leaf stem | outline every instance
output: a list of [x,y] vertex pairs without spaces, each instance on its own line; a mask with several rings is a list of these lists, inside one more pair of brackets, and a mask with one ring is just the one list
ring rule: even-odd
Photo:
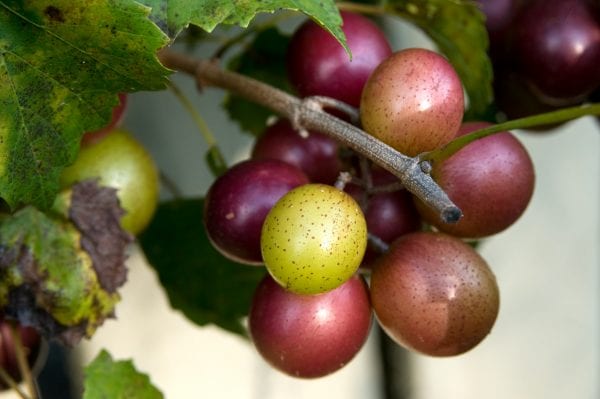
[[37,399],[37,390],[34,383],[32,374],[31,369],[28,362],[26,352],[18,330],[15,324],[11,322],[10,327],[11,337],[13,341],[15,350],[15,354],[21,375],[29,392],[29,399]]
[[343,10],[358,13],[370,15],[382,15],[386,14],[385,9],[381,6],[377,5],[365,4],[349,2],[337,2],[336,5],[340,10]]
[[306,129],[318,131],[327,134],[383,167],[398,177],[406,188],[440,214],[442,219],[447,222],[456,222],[463,214],[429,175],[429,170],[419,157],[409,157],[401,153],[355,126],[327,113],[315,106],[272,86],[237,73],[225,70],[216,62],[202,59],[197,59],[185,54],[175,52],[164,48],[159,54],[159,58],[165,66],[194,76],[200,86],[213,86],[222,88],[254,102],[262,105],[298,124]]
[[29,399],[25,392],[19,387],[17,382],[13,379],[3,367],[0,367],[0,380],[10,387],[13,390],[23,399]]
[[205,158],[213,174],[217,176],[223,173],[227,168],[227,166],[223,156],[217,144],[217,141],[204,119],[196,109],[190,100],[174,82],[170,81],[168,87],[178,99],[191,116],[197,126],[209,148],[205,156]]
[[475,140],[497,133],[511,130],[527,128],[544,125],[564,122],[588,115],[600,115],[600,103],[565,108],[545,113],[512,120],[490,126],[459,137],[444,146],[440,148],[420,155],[421,160],[433,163],[441,162],[447,159],[464,147]]

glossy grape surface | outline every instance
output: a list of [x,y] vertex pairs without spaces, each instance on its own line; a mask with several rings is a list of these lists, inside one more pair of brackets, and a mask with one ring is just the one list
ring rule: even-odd
[[231,168],[214,182],[206,195],[204,213],[204,223],[209,238],[213,244],[223,255],[237,262],[251,264],[261,264],[262,260],[260,244],[260,236],[263,223],[267,214],[273,206],[282,196],[295,187],[308,183],[308,179],[305,174],[296,167],[279,160],[265,159],[263,160],[250,160],[239,163]]
[[367,243],[367,231],[366,222],[359,206],[349,195],[331,186],[320,184],[307,184],[290,191],[278,201],[268,214],[264,223],[261,236],[261,245],[263,260],[269,272],[278,283],[290,291],[301,294],[316,294],[331,290],[341,285],[353,275],[361,263]]
[[[527,151],[516,137],[508,132],[502,132],[472,142],[445,161],[438,165],[434,165],[432,176],[445,191],[453,202],[463,211],[463,217],[456,223],[451,224],[442,222],[438,214],[422,203],[418,202],[418,209],[425,220],[443,231],[456,236],[475,238],[493,235],[509,227],[523,214],[533,194],[535,179],[533,163]],[[462,135],[490,125],[484,122],[465,123],[458,134]]]
[[316,132],[310,132],[308,137],[303,137],[293,128],[288,120],[281,119],[271,126],[258,138],[253,147],[252,158],[257,159],[278,159],[295,166],[302,170],[312,182],[328,184],[334,184],[342,168],[342,163],[338,155],[339,145],[335,140],[323,134]]
[[121,224],[124,229],[135,235],[140,233],[147,226],[154,214],[158,203],[159,187],[159,177],[157,168],[150,154],[130,133],[122,129],[112,131],[99,141],[82,147],[74,164],[66,168],[61,175],[61,187],[67,187],[79,181],[91,178],[98,177],[102,185],[116,188],[118,197],[122,206],[126,213],[121,220]]
[[532,0],[523,7],[513,25],[515,30],[513,43],[520,73],[526,78],[539,98],[552,105],[564,105],[578,103],[600,86],[600,74],[597,69],[600,64],[600,6],[597,2],[586,0]]
[[450,141],[460,126],[464,110],[464,97],[461,81],[450,63],[441,55],[426,49],[413,48],[396,52],[377,67],[367,82],[362,95],[360,109],[361,120],[365,131],[405,154],[411,156],[436,148]]
[[361,93],[367,79],[374,69],[386,58],[392,53],[386,38],[378,27],[368,19],[358,14],[347,12],[341,12],[343,23],[342,29],[345,33],[348,46],[352,53],[352,60],[338,41],[330,34],[310,19],[294,33],[288,49],[287,58],[287,68],[290,81],[302,97],[314,95],[329,96],[347,103],[355,107],[359,106]]
[[419,232],[404,235],[392,244],[389,251],[375,263],[371,279],[371,300],[378,321],[387,334],[399,344],[409,349],[432,356],[451,356],[463,353],[471,349],[484,339],[494,325],[499,309],[499,292],[495,277],[481,256],[461,240],[441,233]]
[[249,315],[249,331],[257,350],[273,367],[291,376],[306,378],[322,377],[343,367],[354,357],[366,341],[371,322],[371,309],[367,286],[361,277],[355,276],[339,287],[326,293],[317,295],[299,295],[285,290],[268,275],[260,284],[255,293]]

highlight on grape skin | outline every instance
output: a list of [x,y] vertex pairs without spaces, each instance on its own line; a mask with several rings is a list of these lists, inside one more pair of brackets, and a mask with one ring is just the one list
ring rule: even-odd
[[459,239],[442,233],[418,232],[404,235],[392,244],[389,251],[375,263],[371,279],[371,300],[379,324],[394,341],[408,349],[431,356],[455,356],[470,350],[482,341],[491,331],[499,312],[499,291],[495,276],[483,258],[470,246]]
[[358,204],[347,194],[331,186],[320,184],[308,184],[293,189],[281,198],[267,215],[261,232],[261,249],[264,262],[269,272],[277,282],[290,291],[302,294],[315,294],[325,292],[335,288],[347,281],[357,270],[363,258],[367,242],[367,228],[365,218]]
[[305,378],[318,378],[335,372],[349,363],[365,344],[371,324],[372,315],[367,285],[362,277],[356,275],[334,290],[318,295],[300,295],[287,291],[267,275],[256,289],[249,314],[249,332],[257,350],[273,367],[291,376]]

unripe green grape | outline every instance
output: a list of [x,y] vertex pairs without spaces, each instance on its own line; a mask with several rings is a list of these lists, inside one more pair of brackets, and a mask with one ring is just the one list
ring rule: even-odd
[[270,211],[264,222],[261,237],[261,249],[264,262],[271,276],[287,290],[300,294],[315,294],[332,290],[345,282],[356,272],[363,258],[367,241],[367,230],[365,218],[358,204],[347,194],[331,186],[320,184],[308,184],[293,189],[280,199]]
[[65,188],[80,181],[92,178],[99,178],[100,184],[117,189],[117,195],[123,208],[126,212],[121,221],[122,228],[135,235],[139,234],[148,224],[152,218],[158,205],[159,183],[158,171],[150,154],[130,133],[122,129],[118,129],[111,132],[98,141],[82,147],[76,160],[73,164],[63,170],[60,181],[61,187]]

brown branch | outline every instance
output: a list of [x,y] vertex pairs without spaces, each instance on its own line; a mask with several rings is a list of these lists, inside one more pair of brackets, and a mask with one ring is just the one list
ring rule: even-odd
[[460,210],[430,176],[428,164],[423,162],[417,157],[408,157],[360,129],[312,105],[310,101],[304,101],[274,87],[240,74],[223,69],[217,62],[196,58],[164,48],[159,54],[159,58],[166,67],[192,75],[200,86],[212,86],[221,88],[270,109],[276,113],[297,123],[305,129],[317,131],[327,134],[383,167],[398,177],[406,188],[428,205],[440,213],[442,219],[447,222],[456,222],[462,215]]

